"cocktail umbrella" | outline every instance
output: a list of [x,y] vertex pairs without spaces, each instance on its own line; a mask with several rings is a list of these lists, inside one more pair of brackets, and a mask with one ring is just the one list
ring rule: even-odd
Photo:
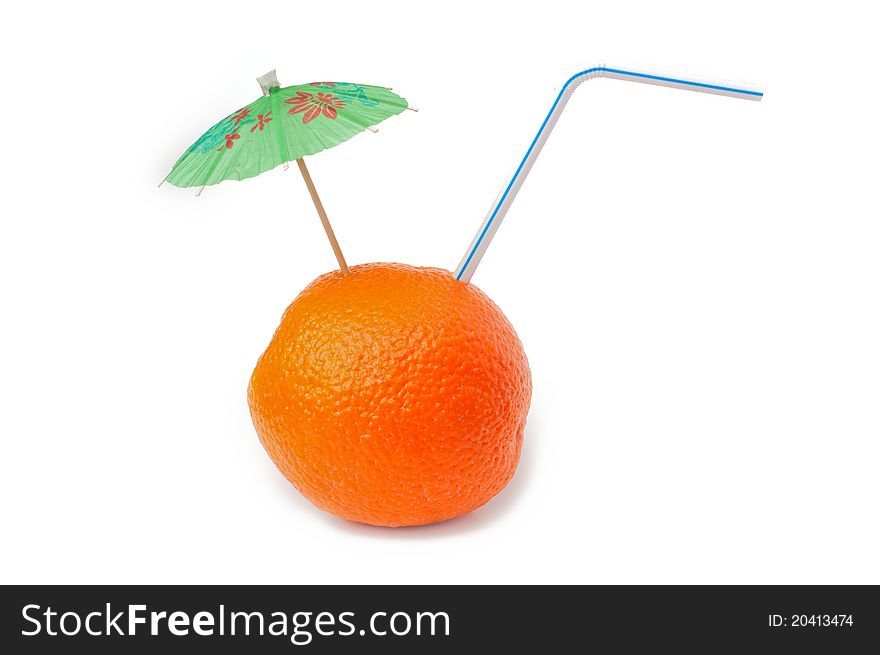
[[243,180],[295,160],[304,179],[343,273],[348,273],[348,268],[303,158],[339,144],[365,130],[375,131],[376,124],[409,108],[406,100],[384,87],[338,82],[318,82],[281,88],[274,70],[258,79],[264,96],[232,112],[197,139],[178,160],[163,181],[179,187],[200,187],[199,194],[203,188],[226,180]]

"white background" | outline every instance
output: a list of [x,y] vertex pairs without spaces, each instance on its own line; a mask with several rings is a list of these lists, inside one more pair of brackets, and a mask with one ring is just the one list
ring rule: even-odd
[[[860,3],[760,2],[531,3],[212,2],[14,4],[4,9],[3,76],[0,393],[2,582],[307,582],[880,583],[878,508],[880,448],[880,230],[877,194],[878,165],[877,16]],[[209,125],[260,94],[254,78],[275,67],[283,84],[340,79],[393,86],[417,108],[308,161],[349,262],[390,261],[454,268],[565,78],[598,59],[761,84],[768,94],[761,104],[610,80],[590,81],[576,92],[474,278],[511,318],[530,356],[535,388],[522,462],[513,483],[489,505],[459,520],[427,528],[388,530],[349,524],[314,509],[277,473],[252,431],[245,396],[249,376],[285,308],[303,286],[336,265],[296,168],[207,189],[203,196],[158,184],[180,153]]]

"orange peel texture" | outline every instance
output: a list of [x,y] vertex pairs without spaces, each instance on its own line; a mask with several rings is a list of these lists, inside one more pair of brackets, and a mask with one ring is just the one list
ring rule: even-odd
[[251,414],[260,441],[282,474],[314,505],[344,519],[381,526],[407,526],[434,523],[463,515],[485,504],[509,482],[518,464],[531,393],[531,379],[527,359],[515,331],[497,306],[475,286],[457,281],[447,270],[386,263],[353,266],[348,276],[336,271],[318,277],[287,308],[267,350],[259,360],[247,390]]

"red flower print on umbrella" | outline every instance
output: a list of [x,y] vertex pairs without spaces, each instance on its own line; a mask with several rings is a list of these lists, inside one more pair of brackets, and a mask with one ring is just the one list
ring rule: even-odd
[[241,135],[237,133],[238,128],[230,134],[226,134],[224,138],[225,138],[225,146],[221,145],[218,149],[219,152],[225,148],[230,149],[234,146],[235,141],[241,138]]
[[296,97],[286,99],[285,103],[293,105],[288,114],[294,114],[303,113],[303,125],[322,115],[330,119],[337,119],[337,110],[345,106],[344,101],[328,93],[319,92],[315,95],[304,91],[296,91]]
[[272,118],[270,117],[271,111],[270,111],[265,114],[258,114],[258,122],[251,128],[250,132],[252,133],[258,129],[263,132],[266,123],[272,121]]
[[236,126],[250,114],[250,109],[246,108],[238,110],[238,112],[233,116],[234,120],[234,124]]
[[336,83],[326,82],[313,82],[309,84],[311,85],[309,86],[322,86],[337,87]]

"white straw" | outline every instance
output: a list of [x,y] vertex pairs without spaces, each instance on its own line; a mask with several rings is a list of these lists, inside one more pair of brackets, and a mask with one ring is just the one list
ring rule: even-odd
[[603,77],[701,92],[759,101],[763,96],[763,92],[749,85],[734,83],[726,83],[673,75],[663,75],[616,68],[600,64],[575,74],[566,81],[511,179],[501,192],[485,218],[455,272],[456,279],[469,282],[492,239],[574,90],[584,81],[595,78]]

